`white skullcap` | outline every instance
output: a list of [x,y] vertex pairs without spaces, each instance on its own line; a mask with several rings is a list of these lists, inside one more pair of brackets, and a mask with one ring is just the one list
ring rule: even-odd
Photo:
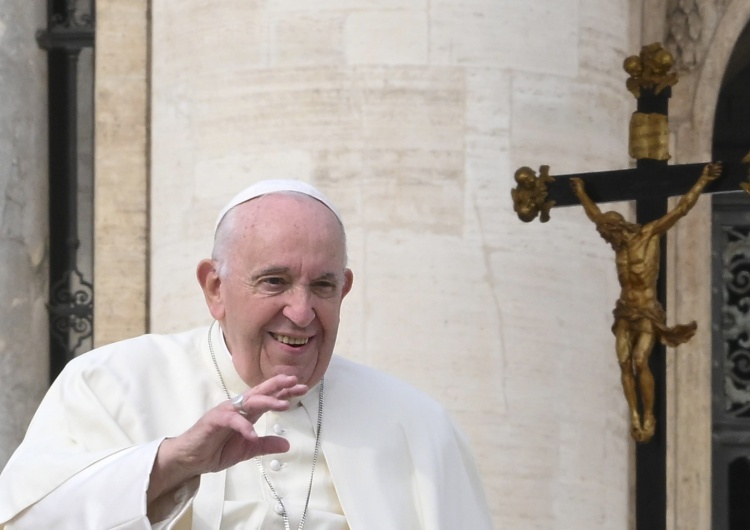
[[223,219],[232,208],[250,200],[268,194],[287,191],[300,193],[311,197],[322,203],[332,211],[341,223],[341,217],[333,205],[321,192],[311,185],[305,182],[296,180],[275,179],[261,181],[246,188],[233,197],[221,211],[216,219],[215,231]]

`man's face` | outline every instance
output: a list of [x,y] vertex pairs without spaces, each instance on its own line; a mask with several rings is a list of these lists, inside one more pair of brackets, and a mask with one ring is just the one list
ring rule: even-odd
[[343,232],[334,214],[320,202],[307,196],[292,194],[271,194],[237,206],[233,212],[233,237],[227,253],[227,269],[219,284],[215,303],[209,303],[212,314],[220,322],[236,369],[244,381],[252,386],[277,374],[295,375],[299,382],[312,386],[317,383],[326,371],[332,355],[337,334],[342,299],[351,289],[352,272],[345,268],[345,244]]
[[603,220],[597,223],[597,229],[602,238],[611,244],[615,250],[622,247],[630,239],[637,229],[637,225],[627,222],[621,214],[612,211],[603,213]]

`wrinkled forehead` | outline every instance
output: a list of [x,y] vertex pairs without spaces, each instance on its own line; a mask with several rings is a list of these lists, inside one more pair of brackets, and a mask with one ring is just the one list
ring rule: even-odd
[[226,223],[228,219],[232,218],[233,230],[239,230],[241,226],[254,226],[260,223],[267,226],[291,224],[303,228],[317,223],[319,231],[324,226],[334,227],[343,229],[340,219],[329,207],[320,201],[308,195],[292,191],[277,191],[253,198],[238,205],[228,211],[222,223]]
[[233,197],[224,207],[220,212],[215,223],[215,230],[217,229],[229,211],[239,205],[258,198],[272,194],[285,192],[290,193],[298,193],[312,198],[318,201],[327,207],[336,217],[343,229],[343,224],[340,215],[332,203],[315,187],[305,182],[294,180],[275,179],[261,181],[246,188]]
[[340,220],[325,204],[305,194],[287,191],[264,194],[245,202],[229,210],[217,229],[214,247],[214,258],[233,260],[239,259],[246,267],[248,263],[264,263],[278,267],[289,267],[291,263],[316,263],[325,267],[327,272],[336,271],[347,262],[346,235]]

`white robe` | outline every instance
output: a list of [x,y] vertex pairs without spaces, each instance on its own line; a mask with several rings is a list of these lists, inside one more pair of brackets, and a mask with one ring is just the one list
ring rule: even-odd
[[[175,335],[148,335],[105,346],[71,361],[49,390],[32,421],[25,438],[0,475],[0,529],[44,528],[88,530],[152,528],[146,509],[145,493],[156,452],[163,438],[183,433],[206,411],[226,398],[208,349],[207,327]],[[340,507],[351,530],[490,530],[492,525],[481,483],[465,440],[438,403],[399,380],[334,355],[325,377],[325,406],[321,440],[322,464],[332,480],[334,504]],[[162,522],[153,528],[212,530],[229,527],[232,500],[227,500],[227,471],[203,475],[175,493],[175,499],[166,499]],[[232,366],[229,356],[216,353],[225,382],[232,396],[247,389]],[[317,395],[310,391],[302,400],[314,426],[317,415]],[[276,502],[270,498],[261,508],[270,513]],[[249,461],[239,465],[258,473]],[[317,528],[309,518],[306,527]],[[328,528],[340,528],[334,520]]]

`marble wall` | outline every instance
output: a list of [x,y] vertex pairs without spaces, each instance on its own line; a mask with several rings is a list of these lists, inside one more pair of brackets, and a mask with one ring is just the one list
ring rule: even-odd
[[340,206],[348,231],[355,286],[344,306],[338,352],[407,379],[444,403],[470,437],[499,528],[628,528],[630,443],[610,324],[618,289],[610,250],[578,208],[554,210],[551,223],[525,225],[515,217],[509,195],[516,167],[549,164],[553,174],[627,166],[627,123],[635,103],[624,88],[623,57],[634,52],[628,22],[632,7],[629,1],[517,0],[321,0],[310,4],[286,0],[225,0],[220,7],[207,0],[152,0],[151,129],[150,329],[162,333],[209,322],[194,274],[196,262],[209,254],[214,217],[225,201],[242,187],[266,177],[291,177],[312,181]]
[[0,323],[0,457],[0,469],[22,438],[29,421],[48,385],[48,350],[46,301],[47,295],[47,128],[46,53],[38,48],[35,38],[36,31],[46,26],[45,5],[41,2],[18,2],[14,0],[0,0],[0,127],[0,264],[0,297],[5,308]]
[[148,0],[97,0],[97,32],[95,70],[96,87],[95,94],[95,147],[94,241],[95,314],[95,344],[100,345],[142,334],[148,330],[148,225],[149,87],[149,43]]

